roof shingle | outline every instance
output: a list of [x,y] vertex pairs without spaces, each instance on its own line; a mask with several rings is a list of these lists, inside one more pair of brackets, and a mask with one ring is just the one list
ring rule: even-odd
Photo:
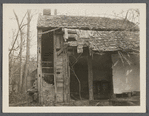
[[134,24],[134,23],[127,20],[115,19],[108,18],[102,17],[96,17],[80,16],[73,16],[57,15],[53,15],[49,16],[45,15],[40,15],[39,18],[37,26],[38,28],[42,28],[51,27],[49,28],[61,27],[77,29],[95,30],[109,31],[114,30],[112,31],[117,30],[115,31],[123,30],[134,31],[138,31],[139,29],[139,27]]

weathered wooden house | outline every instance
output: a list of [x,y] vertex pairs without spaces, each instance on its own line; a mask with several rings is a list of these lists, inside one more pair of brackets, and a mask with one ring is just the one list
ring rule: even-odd
[[60,103],[61,102],[68,103],[73,97],[77,99],[86,99],[90,100],[99,99],[108,99],[112,98],[114,93],[113,86],[113,66],[117,64],[112,59],[112,54],[118,54],[123,63],[125,59],[129,65],[129,61],[124,56],[138,52],[139,52],[139,27],[134,24],[126,19],[113,19],[102,17],[73,16],[55,15],[51,15],[50,10],[43,10],[43,15],[39,15],[37,27],[38,40],[37,49],[38,58],[37,75],[38,82],[39,102],[43,104],[54,102]]

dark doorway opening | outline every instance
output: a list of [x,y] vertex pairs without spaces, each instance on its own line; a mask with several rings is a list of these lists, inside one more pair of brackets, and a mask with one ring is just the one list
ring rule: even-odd
[[[110,97],[112,86],[111,87],[112,81],[112,65],[111,54],[107,52],[108,53],[100,54],[94,54],[92,58],[93,76],[93,88],[94,98],[95,100],[104,99],[109,99]],[[70,88],[71,98],[77,100],[79,100],[80,99],[79,94],[79,83],[77,79],[78,78],[81,84],[81,93],[82,99],[89,99],[89,95],[88,78],[88,61],[87,63],[88,52],[89,52],[87,48],[84,48],[81,56],[75,65],[74,64],[74,73],[72,70],[70,72]],[[70,62],[72,62],[76,59],[74,57],[80,56],[77,53],[75,49],[74,56],[73,56],[68,57],[70,58]],[[76,76],[77,74],[77,78],[74,74],[75,71]]]
[[95,101],[97,99],[108,99],[109,98],[110,88],[110,83],[109,82],[105,80],[100,80],[102,81],[94,81],[93,85],[94,87],[94,97]]
[[106,99],[110,98],[110,96],[112,89],[113,89],[111,85],[112,83],[112,63],[111,54],[108,52],[104,52],[106,53],[99,54],[95,54],[93,60],[93,77],[94,83],[93,81],[94,91],[94,99]]
[[42,37],[42,52],[41,50],[42,56],[42,61],[52,61],[53,63],[53,33],[46,33],[48,34],[43,34]]
[[[69,65],[73,64],[73,63],[76,59],[76,58],[80,57],[79,58],[77,62],[74,66],[73,69],[74,67],[74,73],[71,69],[70,72],[70,88],[71,98],[77,100],[79,100],[80,99],[79,94],[79,84],[78,79],[79,79],[81,86],[81,90],[80,92],[82,99],[88,99],[89,95],[87,94],[89,94],[88,87],[88,68],[87,59],[88,49],[86,48],[83,49],[83,53],[82,54],[78,54],[77,51],[77,50],[75,47],[73,55],[70,55],[69,59],[71,64]],[[75,75],[76,73],[77,77]]]
[[53,41],[54,43],[53,37],[53,33],[51,32],[52,33],[47,33],[42,35],[41,45],[42,45],[41,51],[42,67],[42,76],[45,81],[50,84],[54,84],[54,53],[53,55],[54,51],[54,45]]

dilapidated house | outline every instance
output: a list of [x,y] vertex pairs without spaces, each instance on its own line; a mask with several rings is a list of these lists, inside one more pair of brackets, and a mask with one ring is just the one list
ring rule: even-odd
[[102,17],[75,16],[53,15],[52,16],[50,10],[43,10],[43,15],[39,15],[37,27],[38,42],[37,47],[38,62],[37,69],[38,94],[40,104],[45,104],[53,102],[58,103],[69,103],[71,99],[84,99],[89,100],[104,99],[108,99],[112,98],[114,94],[113,79],[113,68],[117,63],[116,59],[113,63],[112,55],[116,54],[120,57],[122,64],[125,62],[129,65],[131,65],[130,61],[124,55],[130,56],[134,54],[139,53],[139,27],[126,19],[114,19]]

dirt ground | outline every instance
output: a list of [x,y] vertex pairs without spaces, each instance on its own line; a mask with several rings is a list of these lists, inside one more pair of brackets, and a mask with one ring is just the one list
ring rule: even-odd
[[118,98],[111,100],[113,106],[139,106],[140,104],[140,96],[132,96],[134,97],[124,98]]
[[[70,103],[52,103],[48,106],[139,106],[140,104],[140,97],[138,96],[132,96],[134,97],[124,98],[118,98],[107,100],[96,100],[92,101],[86,100],[71,100]],[[10,104],[10,107],[13,106],[11,107],[15,106],[13,107],[26,106],[42,106],[38,103],[34,102],[28,102],[30,103],[25,102],[24,103]]]

